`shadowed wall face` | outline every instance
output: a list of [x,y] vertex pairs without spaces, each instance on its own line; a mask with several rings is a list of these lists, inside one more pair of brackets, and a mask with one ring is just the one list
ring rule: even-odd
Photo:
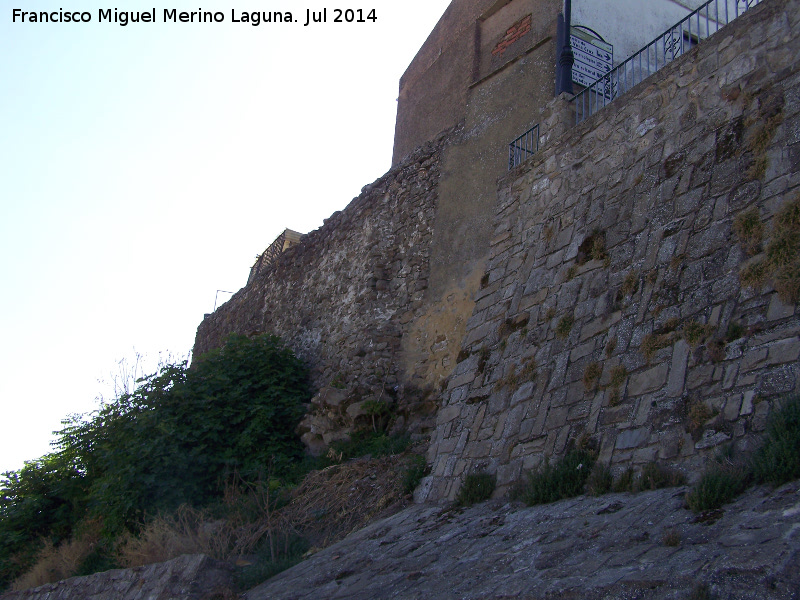
[[[450,5],[400,80],[393,160],[393,164],[398,163],[404,156],[442,130],[454,126],[466,117],[471,94],[471,86],[529,50],[541,40],[541,30],[549,28],[562,4],[558,1],[542,0],[455,0]],[[523,89],[528,82],[519,80],[519,88]]]

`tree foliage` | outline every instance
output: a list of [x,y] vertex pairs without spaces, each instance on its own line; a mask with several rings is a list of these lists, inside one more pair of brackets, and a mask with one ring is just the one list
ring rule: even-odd
[[108,536],[139,526],[146,515],[173,509],[183,503],[201,506],[212,502],[221,495],[221,483],[231,472],[255,480],[268,469],[280,477],[302,454],[302,446],[295,432],[309,396],[305,366],[275,336],[231,336],[223,347],[198,358],[190,369],[185,363],[163,365],[158,372],[141,379],[133,392],[125,392],[90,415],[69,418],[57,435],[56,452],[29,463],[19,471],[5,474],[0,482],[0,590],[29,562],[45,538],[56,544],[70,535],[81,518],[101,518]]

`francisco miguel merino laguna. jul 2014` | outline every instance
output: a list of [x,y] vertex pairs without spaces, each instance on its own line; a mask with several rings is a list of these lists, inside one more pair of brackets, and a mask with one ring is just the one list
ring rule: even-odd
[[[92,13],[87,11],[26,11],[16,8],[12,12],[12,23],[88,23],[92,21]],[[255,26],[265,23],[292,23],[299,22],[290,11],[262,11],[244,12],[231,9],[231,23],[248,23]],[[98,9],[97,21],[113,23],[125,26],[131,23],[157,23],[156,8],[147,11],[119,11],[115,9]],[[222,11],[177,11],[177,9],[163,9],[163,23],[218,23],[226,21]],[[377,21],[376,9],[331,9],[331,23],[361,23]],[[306,10],[304,27],[314,23],[328,23],[328,8],[318,11]]]

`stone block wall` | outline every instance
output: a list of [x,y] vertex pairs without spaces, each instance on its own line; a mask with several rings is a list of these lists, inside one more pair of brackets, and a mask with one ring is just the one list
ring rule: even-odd
[[[333,214],[321,228],[304,236],[298,244],[286,250],[219,309],[205,318],[198,328],[194,350],[195,357],[222,344],[229,333],[279,335],[311,367],[313,387],[323,392],[315,398],[316,411],[304,423],[305,441],[314,448],[346,434],[363,412],[358,409],[362,402],[373,400],[395,403],[401,424],[424,429],[424,421],[436,408],[430,390],[416,388],[412,381],[414,372],[425,372],[427,356],[417,356],[406,369],[402,355],[403,337],[408,331],[415,312],[422,306],[429,275],[429,251],[437,203],[441,152],[456,131],[450,130],[420,148],[368,187],[342,211]],[[418,417],[409,423],[409,414]]]
[[[713,452],[728,441],[750,448],[776,401],[799,388],[800,320],[796,305],[800,264],[796,234],[789,235],[789,265],[779,272],[763,269],[777,249],[779,213],[792,205],[800,212],[800,0],[768,0],[577,127],[571,127],[572,109],[563,97],[552,102],[542,120],[543,150],[500,181],[489,261],[455,368],[443,395],[428,455],[433,471],[418,494],[420,499],[454,498],[465,474],[484,469],[497,474],[499,494],[547,458],[557,458],[579,439],[597,446],[600,460],[616,470],[656,460],[676,466],[692,478]],[[759,224],[764,233],[762,243],[746,243]]]

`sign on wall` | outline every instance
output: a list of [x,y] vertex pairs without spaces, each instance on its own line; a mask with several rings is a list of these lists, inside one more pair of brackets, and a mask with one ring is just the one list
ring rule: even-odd
[[[584,87],[587,87],[605,75],[613,68],[613,46],[603,41],[582,29],[571,28],[570,40],[574,57],[574,62],[572,70],[572,81]],[[598,92],[610,99],[613,95],[610,83],[600,83],[596,88]]]

